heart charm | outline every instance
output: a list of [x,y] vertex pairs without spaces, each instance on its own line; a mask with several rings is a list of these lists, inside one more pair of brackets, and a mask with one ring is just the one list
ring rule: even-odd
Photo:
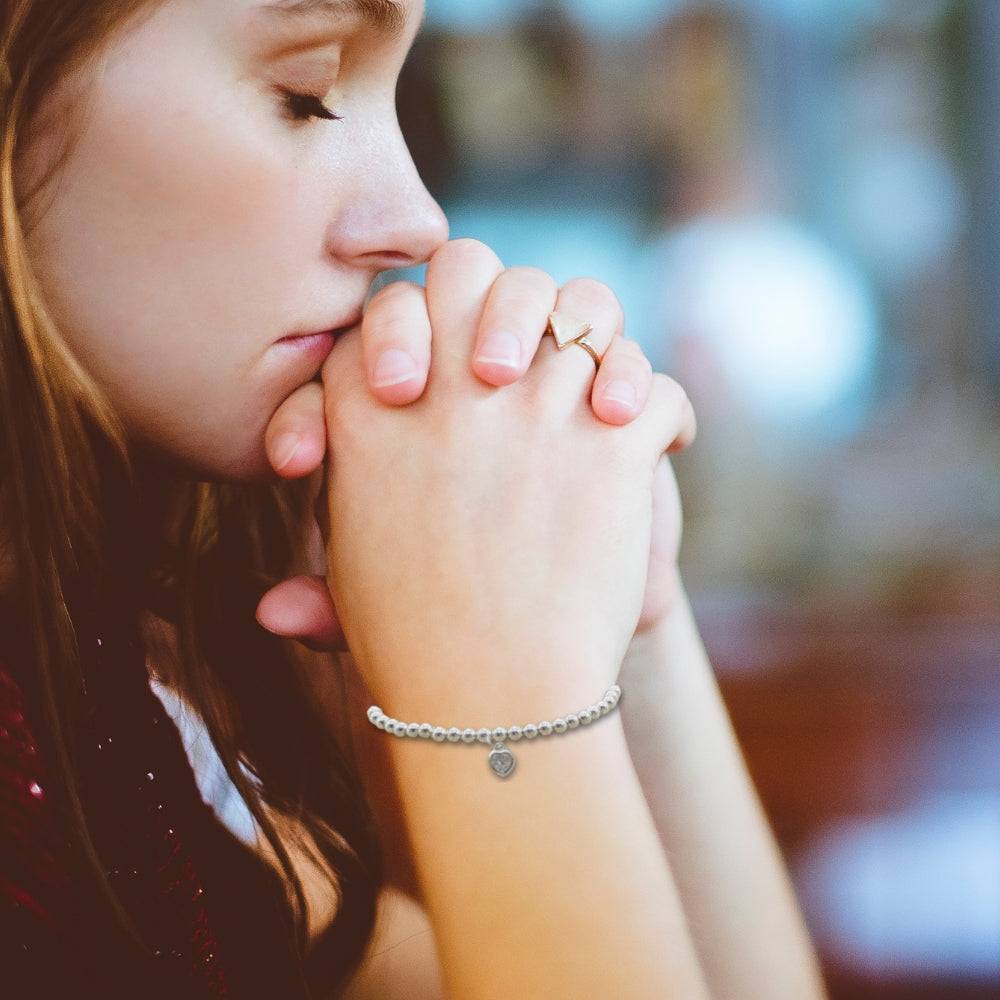
[[490,752],[488,760],[490,767],[497,776],[501,778],[506,778],[511,774],[514,769],[516,762],[514,755],[509,751],[503,743],[497,743]]

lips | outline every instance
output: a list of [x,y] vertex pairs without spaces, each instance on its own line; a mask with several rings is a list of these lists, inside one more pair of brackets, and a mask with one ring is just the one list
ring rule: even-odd
[[328,353],[336,339],[342,334],[360,324],[361,318],[360,314],[348,323],[324,329],[317,329],[313,331],[290,334],[279,339],[276,344],[290,347],[297,350],[309,353],[323,352],[324,356]]
[[336,331],[331,330],[312,333],[290,335],[279,339],[275,345],[321,361],[330,353],[336,336]]

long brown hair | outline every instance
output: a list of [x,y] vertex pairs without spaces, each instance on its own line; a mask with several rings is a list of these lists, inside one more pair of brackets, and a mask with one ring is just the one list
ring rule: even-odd
[[135,939],[130,921],[107,882],[88,831],[73,761],[74,695],[83,685],[81,653],[91,601],[80,598],[116,579],[115,598],[130,595],[129,613],[135,626],[152,611],[171,622],[179,650],[169,680],[202,717],[224,764],[281,865],[304,954],[306,915],[304,892],[290,855],[309,857],[328,877],[339,902],[328,971],[343,975],[359,957],[371,932],[380,877],[380,852],[356,773],[316,709],[298,656],[257,627],[252,613],[262,591],[296,565],[304,492],[294,484],[256,486],[190,483],[134,468],[125,436],[109,404],[66,346],[46,309],[24,244],[34,192],[21,189],[16,167],[43,96],[72,68],[88,58],[112,32],[150,5],[150,0],[5,0],[0,6],[0,253],[0,565],[12,565],[23,668],[17,679],[38,711],[49,770],[80,858],[78,875],[96,909],[113,928]]

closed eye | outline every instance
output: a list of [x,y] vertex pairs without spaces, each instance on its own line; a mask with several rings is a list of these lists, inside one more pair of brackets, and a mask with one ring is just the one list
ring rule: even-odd
[[316,119],[333,121],[342,120],[340,116],[327,107],[322,98],[314,94],[301,93],[284,90],[281,95],[289,114],[291,118],[297,121],[305,121]]

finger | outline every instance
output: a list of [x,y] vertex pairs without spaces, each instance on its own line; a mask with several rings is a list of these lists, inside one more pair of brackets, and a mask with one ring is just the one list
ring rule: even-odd
[[685,391],[676,381],[661,373],[653,373],[647,404],[640,415],[640,419],[649,420],[661,451],[665,453],[674,453],[682,450],[692,443],[696,434],[696,420],[693,407]]
[[425,389],[431,354],[431,329],[428,317],[424,290],[418,285],[408,282],[395,282],[380,290],[369,303],[362,325],[365,365],[370,387],[380,402],[396,405],[405,405],[418,399]]
[[[603,357],[616,337],[621,336],[624,326],[624,313],[616,295],[607,285],[589,278],[578,278],[566,283],[559,291],[554,311],[579,320],[590,325],[591,329],[586,336],[588,342],[599,357]],[[594,360],[585,349],[577,345],[569,345],[561,353],[560,361],[565,365],[565,359],[577,367],[584,376],[594,376]]]
[[468,378],[476,333],[479,329],[489,291],[505,269],[496,254],[482,243],[468,238],[448,242],[434,254],[427,266],[427,307],[434,335],[432,370],[442,376],[448,374]]
[[651,529],[650,550],[643,603],[636,631],[643,633],[665,619],[680,597],[680,578],[677,565],[682,529],[682,512],[678,487],[669,459],[664,455],[658,460],[653,479],[653,513]]
[[591,395],[591,402],[595,414],[606,423],[619,426],[629,423],[641,412],[647,401],[652,381],[652,367],[638,343],[622,337],[615,337],[605,354],[595,380]]
[[300,576],[282,582],[269,590],[259,602],[256,615],[258,623],[274,634],[298,640],[312,649],[329,650],[345,648],[344,638],[336,611],[323,576]]
[[265,450],[274,471],[282,477],[290,479],[303,477],[315,471],[323,461],[326,450],[326,435],[322,386],[311,381],[301,387],[284,401],[272,417],[265,431]]
[[677,453],[687,448],[694,442],[697,432],[697,419],[693,405],[684,389],[671,379],[667,379],[672,385],[678,412],[678,420],[679,428],[674,438],[666,449],[666,453]]
[[524,374],[536,352],[549,314],[554,310],[558,291],[555,280],[543,270],[527,267],[513,267],[501,273],[490,288],[483,311],[473,354],[473,370],[483,381],[496,386],[510,385]]

